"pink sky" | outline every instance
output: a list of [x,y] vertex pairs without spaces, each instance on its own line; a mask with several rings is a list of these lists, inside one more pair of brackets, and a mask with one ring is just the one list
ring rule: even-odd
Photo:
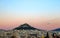
[[42,17],[40,18],[33,18],[29,17],[31,18],[26,19],[28,18],[13,18],[9,19],[11,18],[5,19],[0,19],[0,29],[6,29],[7,30],[12,29],[16,27],[17,27],[22,24],[27,23],[36,28],[47,30],[52,30],[53,29],[60,28],[60,18],[50,19]]

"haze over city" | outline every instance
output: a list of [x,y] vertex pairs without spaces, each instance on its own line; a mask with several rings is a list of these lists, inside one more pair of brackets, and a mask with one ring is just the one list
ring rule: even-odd
[[6,30],[15,28],[16,27],[17,27],[22,24],[27,23],[36,28],[47,30],[52,30],[53,29],[60,28],[60,0],[0,0],[0,29],[6,29]]

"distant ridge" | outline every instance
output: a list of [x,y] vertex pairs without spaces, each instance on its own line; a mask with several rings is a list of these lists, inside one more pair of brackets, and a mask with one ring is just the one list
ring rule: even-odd
[[51,30],[54,31],[60,31],[60,28],[56,28],[58,29]]
[[14,28],[15,31],[15,29],[18,30],[24,30],[22,29],[27,30],[39,30],[43,31],[43,30],[35,28],[26,23],[24,24],[23,24],[18,27]]
[[4,31],[6,30],[0,29],[0,31]]

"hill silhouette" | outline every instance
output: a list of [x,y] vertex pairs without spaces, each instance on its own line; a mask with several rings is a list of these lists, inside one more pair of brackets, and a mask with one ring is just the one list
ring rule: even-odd
[[41,31],[43,30],[39,29],[33,27],[26,23],[24,24],[23,24],[18,27],[14,28],[14,30],[41,30]]
[[51,30],[54,31],[60,31],[60,28],[56,28],[58,29]]

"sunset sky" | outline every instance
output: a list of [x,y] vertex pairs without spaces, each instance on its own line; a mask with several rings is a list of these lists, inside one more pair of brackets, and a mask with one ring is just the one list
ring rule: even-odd
[[17,27],[22,24],[27,23],[36,28],[47,30],[52,30],[53,29],[60,28],[60,0],[0,0],[0,29],[8,29],[6,30],[10,29],[14,29],[13,28]]

